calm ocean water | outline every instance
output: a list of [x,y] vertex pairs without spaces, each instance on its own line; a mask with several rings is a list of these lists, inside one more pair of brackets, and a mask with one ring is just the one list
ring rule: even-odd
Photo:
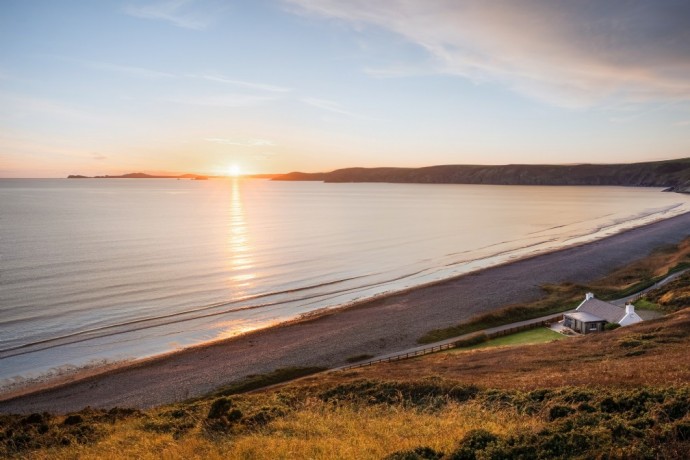
[[601,237],[690,210],[690,197],[647,189],[612,187],[552,187],[394,184],[326,184],[314,182],[274,182],[262,180],[57,180],[0,180],[0,388],[6,389],[32,378],[54,375],[84,366],[155,355],[183,347],[232,336],[326,308],[456,275],[499,263]]

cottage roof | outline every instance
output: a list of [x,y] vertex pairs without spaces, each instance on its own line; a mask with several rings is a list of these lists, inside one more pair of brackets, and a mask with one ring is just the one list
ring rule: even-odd
[[565,316],[584,322],[593,322],[606,321],[605,319],[590,313],[577,311],[570,313],[566,313]]
[[588,298],[577,308],[577,312],[588,313],[603,319],[611,323],[618,323],[625,315],[625,310],[612,304],[600,300],[595,298]]

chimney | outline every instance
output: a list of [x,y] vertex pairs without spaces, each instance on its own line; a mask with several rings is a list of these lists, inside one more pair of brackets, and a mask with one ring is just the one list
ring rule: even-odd
[[594,298],[594,294],[590,292],[586,294],[585,300],[589,300]]
[[635,308],[633,304],[629,303],[627,305],[626,303],[625,309],[626,315],[630,314],[634,314],[635,312],[634,308]]

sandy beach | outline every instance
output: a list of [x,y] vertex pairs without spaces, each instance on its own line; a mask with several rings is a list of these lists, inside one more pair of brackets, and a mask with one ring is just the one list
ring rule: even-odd
[[456,324],[478,314],[502,307],[511,303],[533,300],[540,297],[540,285],[565,281],[587,282],[604,275],[613,269],[644,256],[657,247],[678,242],[690,234],[690,213],[631,230],[594,242],[514,262],[427,286],[388,296],[306,320],[259,331],[228,340],[186,350],[107,371],[98,375],[84,376],[76,381],[6,400],[0,402],[0,413],[25,413],[45,411],[68,412],[88,406],[97,408],[120,407],[148,407],[198,396],[251,374],[262,373],[287,366],[316,366],[331,367],[344,364],[347,358],[359,354],[379,355],[415,346],[417,339],[427,331]]

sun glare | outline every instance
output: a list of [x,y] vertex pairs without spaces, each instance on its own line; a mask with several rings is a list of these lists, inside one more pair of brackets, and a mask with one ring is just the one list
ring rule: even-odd
[[227,175],[231,177],[237,177],[241,175],[241,171],[239,166],[235,164],[234,164],[229,167],[227,171]]

